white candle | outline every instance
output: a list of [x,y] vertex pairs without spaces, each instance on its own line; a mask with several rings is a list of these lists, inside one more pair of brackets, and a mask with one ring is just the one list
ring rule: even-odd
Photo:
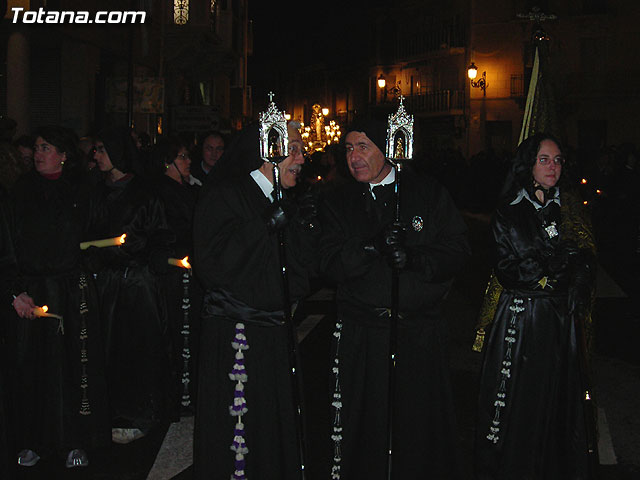
[[81,242],[79,247],[84,250],[92,246],[98,247],[99,248],[104,247],[115,246],[119,246],[125,243],[126,234],[121,234],[123,235],[117,237],[104,239]]

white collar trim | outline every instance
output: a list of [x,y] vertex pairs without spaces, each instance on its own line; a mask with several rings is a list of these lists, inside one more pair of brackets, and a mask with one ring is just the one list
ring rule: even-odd
[[551,203],[556,203],[561,206],[559,189],[556,188],[555,192],[554,197],[547,200],[544,206],[533,200],[531,198],[526,190],[523,187],[518,193],[516,197],[509,205],[515,205],[519,203],[524,199],[528,200],[535,208],[537,211],[547,206]]
[[369,183],[369,189],[374,199],[376,198],[374,193],[373,192],[373,188],[377,186],[383,185],[387,185],[393,183],[395,180],[396,175],[394,166],[392,167],[390,171],[384,179],[380,182],[375,184]]
[[250,172],[250,175],[256,183],[260,188],[267,199],[271,202],[273,201],[271,194],[274,190],[273,186],[269,180],[262,172],[259,168]]

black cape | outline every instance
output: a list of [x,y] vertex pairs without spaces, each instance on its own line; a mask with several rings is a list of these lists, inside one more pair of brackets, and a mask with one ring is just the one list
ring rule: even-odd
[[[169,407],[171,419],[179,419],[180,412],[191,413],[195,405],[197,389],[197,374],[196,370],[198,353],[200,321],[203,293],[202,287],[189,270],[170,265],[159,277],[162,295],[166,302],[169,328],[171,340],[173,369],[177,372],[175,379],[177,383],[173,389],[176,394],[172,399]],[[154,182],[154,187],[163,203],[169,230],[176,236],[170,257],[180,259],[188,256],[191,263],[193,262],[193,218],[199,187],[180,183],[163,174]]]
[[[476,436],[476,466],[478,479],[502,479],[521,478],[546,480],[586,478],[587,466],[584,414],[581,399],[577,360],[577,349],[574,323],[568,314],[567,291],[570,276],[568,266],[560,264],[551,269],[548,259],[559,251],[563,237],[549,228],[552,224],[560,230],[560,206],[552,202],[537,210],[532,202],[524,198],[512,206],[512,197],[497,209],[492,225],[495,248],[494,272],[503,288],[488,338],[481,375]],[[545,288],[538,282],[545,277],[549,282]]]
[[153,268],[166,268],[174,236],[167,226],[163,204],[146,181],[139,176],[132,176],[115,183],[108,183],[101,188],[93,204],[93,239],[116,237],[126,233],[126,240],[123,246],[96,249],[91,253],[99,259],[93,266],[97,271],[97,284],[100,297],[107,365],[107,376],[114,427],[148,428],[166,415],[170,399],[177,395],[170,389],[177,385],[174,379],[176,373],[172,368],[170,343],[166,307]]
[[[340,188],[326,200],[321,211],[323,234],[320,243],[320,270],[337,284],[338,318],[335,347],[336,356],[334,372],[338,388],[333,396],[335,456],[341,460],[334,463],[334,474],[338,468],[342,479],[386,479],[389,319],[391,300],[391,269],[383,258],[366,254],[361,245],[394,219],[395,207],[392,184],[383,188],[374,202],[368,184],[352,183]],[[428,262],[421,271],[402,271],[400,275],[400,317],[398,331],[395,402],[394,478],[422,478],[430,473],[435,478],[456,478],[456,435],[451,387],[448,370],[446,327],[440,311],[442,301],[451,285],[453,276],[459,272],[470,253],[466,237],[466,226],[447,192],[431,178],[416,175],[404,170],[402,180],[401,220],[408,225],[407,245],[427,254]],[[335,424],[342,426],[342,431],[336,430]]]
[[63,316],[62,322],[52,318],[21,319],[14,313],[17,326],[16,338],[15,413],[19,421],[16,433],[18,450],[31,449],[41,456],[78,448],[88,449],[109,442],[109,425],[107,412],[103,349],[96,292],[91,277],[82,267],[79,245],[87,233],[89,196],[84,180],[65,173],[58,179],[50,181],[34,171],[25,175],[15,186],[11,194],[10,227],[18,270],[13,288],[14,294],[26,291],[38,306],[47,305],[50,312]]
[[[249,348],[243,354],[248,378],[244,390],[248,411],[243,417],[247,450],[245,470],[247,477],[278,480],[299,478],[299,471],[288,355],[289,349],[286,327],[282,323],[283,294],[277,235],[268,232],[262,215],[270,203],[253,179],[247,174],[239,178],[216,184],[198,204],[194,224],[195,257],[193,267],[207,290],[202,326],[198,400],[194,441],[194,479],[229,477],[237,467],[231,447],[237,418],[230,415],[229,410],[234,403],[234,390],[238,385],[228,377],[237,360],[232,344],[238,323],[242,323]],[[311,244],[306,242],[305,233],[290,225],[285,231],[287,249],[286,254],[292,300],[300,299],[308,292],[309,286],[306,267],[309,263]]]

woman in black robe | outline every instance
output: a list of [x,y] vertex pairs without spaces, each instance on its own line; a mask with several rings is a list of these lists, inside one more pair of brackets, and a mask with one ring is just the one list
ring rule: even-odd
[[560,181],[564,162],[560,143],[550,135],[539,134],[525,140],[518,149],[502,202],[497,211],[492,225],[495,242],[494,272],[503,288],[489,335],[481,376],[476,437],[476,471],[478,479],[587,479],[587,449],[574,318],[584,319],[588,313],[594,277],[594,247],[588,219],[581,204]]
[[[195,404],[197,388],[195,367],[197,366],[197,352],[203,292],[199,284],[191,274],[191,270],[171,265],[159,278],[166,303],[172,344],[173,368],[177,373],[173,396],[170,407],[172,419],[177,420],[181,414],[192,415]],[[193,251],[193,218],[199,186],[189,184],[191,161],[187,145],[178,138],[170,137],[159,143],[153,153],[153,163],[156,170],[154,185],[156,191],[163,203],[169,229],[174,233],[175,239],[171,256],[176,259],[188,257],[188,261],[192,261]]]
[[[202,320],[198,400],[194,437],[194,477],[198,479],[219,478],[255,478],[279,480],[296,479],[300,476],[295,416],[289,360],[290,347],[283,312],[283,282],[278,246],[277,230],[283,227],[286,240],[286,257],[291,301],[297,301],[309,292],[308,266],[312,264],[313,238],[302,217],[291,212],[296,208],[288,200],[285,205],[270,202],[272,172],[258,155],[259,140],[257,124],[246,128],[226,152],[204,184],[205,195],[199,199],[194,220],[194,269],[206,290]],[[289,129],[290,155],[280,163],[282,186],[286,189],[295,185],[303,161],[301,136],[295,129]]]
[[[90,277],[81,266],[80,245],[87,231],[89,194],[81,174],[75,168],[75,134],[56,126],[39,129],[35,145],[35,169],[21,178],[13,188],[10,199],[9,222],[18,271],[13,288],[17,327],[15,390],[16,432],[19,452],[18,465],[33,466],[41,456],[67,454],[66,467],[88,466],[88,459],[85,450],[108,442],[108,428],[105,384],[103,374],[103,355],[96,294]],[[50,313],[61,315],[62,319],[35,316],[34,307],[47,305]]]
[[125,242],[121,247],[93,248],[87,255],[97,276],[106,351],[106,363],[112,422],[112,440],[117,443],[128,443],[145,435],[150,428],[166,417],[170,385],[174,385],[170,359],[171,353],[166,308],[155,273],[166,269],[173,236],[167,226],[163,205],[148,182],[140,175],[134,173],[136,151],[128,130],[124,128],[106,130],[97,136],[95,157],[99,170],[108,174],[92,206],[92,235],[94,239],[113,238],[126,234]]

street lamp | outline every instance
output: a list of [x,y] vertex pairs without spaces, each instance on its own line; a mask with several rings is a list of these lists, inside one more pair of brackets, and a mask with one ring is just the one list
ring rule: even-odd
[[480,88],[483,92],[486,96],[487,81],[486,83],[486,71],[483,71],[482,76],[477,80],[475,80],[477,76],[478,68],[473,61],[468,68],[468,77],[471,82],[471,86],[475,88]]
[[386,85],[386,80],[382,73],[381,73],[378,78],[377,80],[377,84],[380,89],[384,89]]

